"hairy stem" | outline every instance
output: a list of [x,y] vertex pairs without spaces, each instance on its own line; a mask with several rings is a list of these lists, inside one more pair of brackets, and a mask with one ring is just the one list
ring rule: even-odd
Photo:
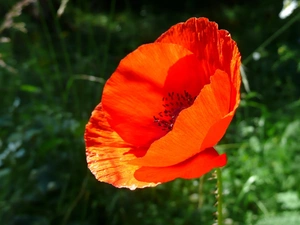
[[222,184],[222,173],[220,168],[218,168],[216,169],[217,183],[217,215],[217,224],[219,225],[223,225],[223,221],[222,204],[222,193],[223,189]]

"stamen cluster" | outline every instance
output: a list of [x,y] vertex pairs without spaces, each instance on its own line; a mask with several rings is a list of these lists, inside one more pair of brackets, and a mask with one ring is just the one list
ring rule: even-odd
[[176,119],[180,112],[184,109],[189,107],[193,104],[196,97],[194,97],[185,90],[184,91],[183,93],[168,92],[167,97],[162,98],[163,103],[162,106],[166,109],[163,111],[159,112],[157,116],[153,116],[155,124],[156,122],[158,126],[162,127],[162,130],[171,131],[173,128]]

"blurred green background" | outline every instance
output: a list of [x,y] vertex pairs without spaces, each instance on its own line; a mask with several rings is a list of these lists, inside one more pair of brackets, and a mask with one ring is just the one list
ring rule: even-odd
[[287,18],[278,17],[284,2],[271,0],[218,0],[207,1],[119,0],[75,0],[71,1],[49,0],[14,0],[8,1],[0,0],[0,7],[0,135],[0,225],[48,225],[52,224],[71,225],[115,225],[124,224],[163,225],[214,224],[215,200],[214,193],[216,181],[210,173],[201,179],[189,180],[177,180],[157,187],[133,191],[115,188],[110,185],[98,182],[87,169],[83,137],[84,128],[93,109],[100,100],[104,83],[124,56],[142,44],[152,42],[172,25],[194,16],[204,16],[218,23],[220,28],[228,30],[237,42],[241,52],[248,85],[243,87],[241,105],[232,124],[217,149],[228,154],[228,165],[223,169],[224,185],[224,212],[227,225],[300,225],[300,29],[300,12],[299,7]]

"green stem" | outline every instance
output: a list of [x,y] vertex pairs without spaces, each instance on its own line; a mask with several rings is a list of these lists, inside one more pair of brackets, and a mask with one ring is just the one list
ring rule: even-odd
[[203,189],[204,183],[204,179],[205,175],[204,175],[200,177],[199,182],[199,187],[198,192],[199,196],[198,203],[198,209],[200,210],[202,208],[204,200]]
[[223,221],[222,204],[222,193],[223,189],[222,182],[222,173],[220,168],[218,168],[216,169],[217,181],[217,219],[218,225],[223,225]]

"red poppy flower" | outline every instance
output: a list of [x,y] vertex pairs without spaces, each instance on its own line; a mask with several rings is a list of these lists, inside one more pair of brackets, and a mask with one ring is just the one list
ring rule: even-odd
[[104,87],[101,103],[96,107],[86,127],[85,136],[87,161],[89,168],[98,180],[109,183],[117,187],[126,187],[132,189],[152,186],[178,178],[189,179],[199,177],[215,168],[224,166],[227,160],[225,154],[219,155],[213,147],[218,143],[223,136],[233,117],[240,100],[240,54],[236,45],[226,30],[218,30],[217,24],[205,18],[192,18],[187,21],[173,26],[153,43],[142,45],[123,59]]

